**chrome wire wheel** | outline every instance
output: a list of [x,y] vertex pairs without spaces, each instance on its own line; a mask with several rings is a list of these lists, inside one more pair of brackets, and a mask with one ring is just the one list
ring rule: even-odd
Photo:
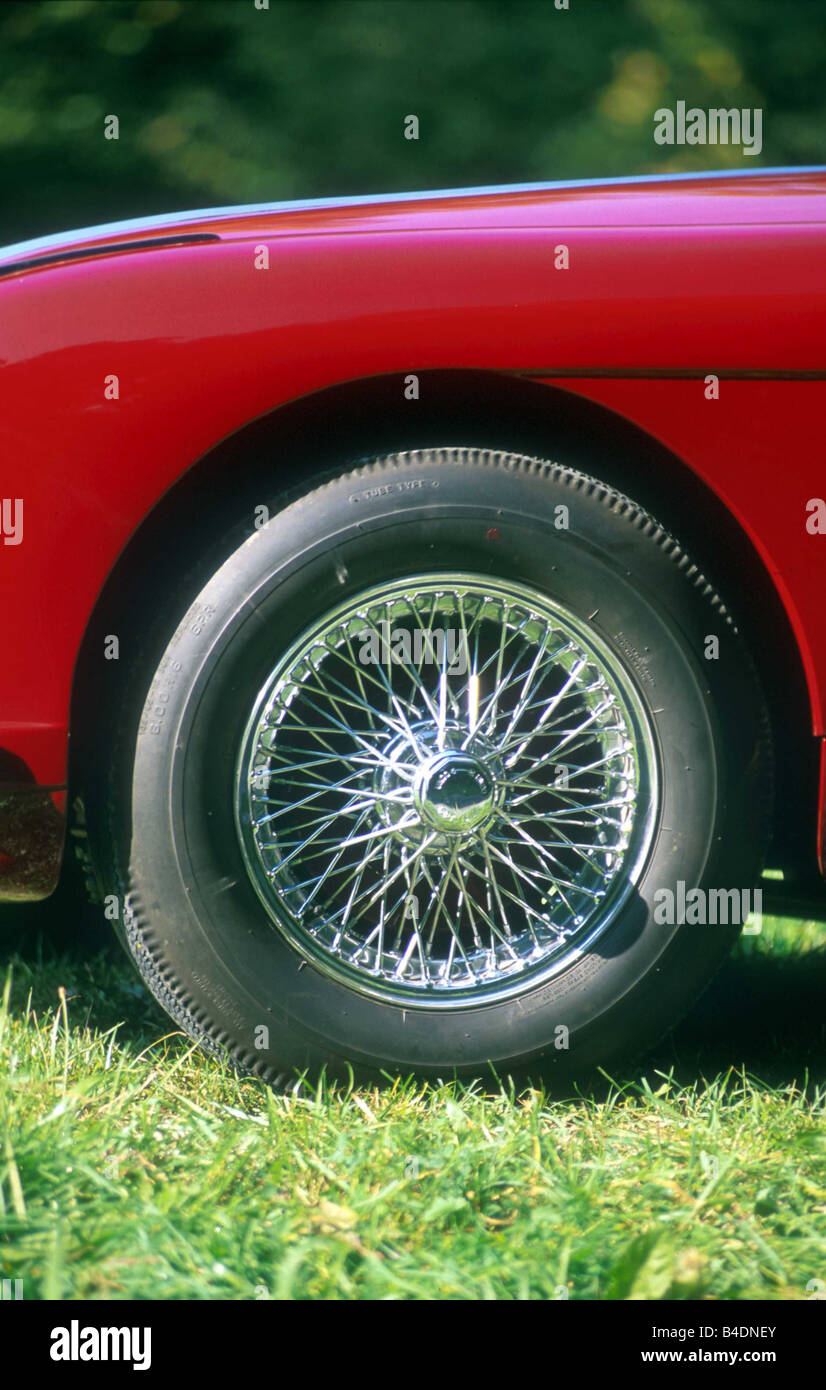
[[272,670],[255,702],[242,743],[236,777],[235,821],[250,880],[274,925],[308,962],[363,994],[414,1008],[472,1007],[521,994],[569,966],[605,932],[643,873],[658,821],[659,788],[654,730],[633,681],[617,654],[586,624],[545,596],[516,583],[448,572],[379,585],[339,605],[297,641]]

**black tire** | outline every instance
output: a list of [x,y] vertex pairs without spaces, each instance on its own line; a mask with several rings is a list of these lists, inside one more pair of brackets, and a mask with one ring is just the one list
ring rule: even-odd
[[[566,1082],[602,1068],[615,1076],[678,1020],[721,963],[740,926],[657,922],[654,910],[666,889],[751,889],[759,872],[769,823],[771,755],[764,706],[749,656],[723,604],[677,542],[630,501],[579,472],[522,457],[452,448],[391,456],[325,483],[253,530],[210,579],[175,631],[151,681],[136,738],[123,757],[132,805],[116,807],[109,889],[129,898],[124,940],[143,978],[171,1016],[205,1047],[272,1081],[306,1070],[375,1078],[383,1072],[474,1075],[542,1070]],[[612,653],[653,729],[659,790],[647,853],[634,886],[595,941],[553,975],[475,1005],[410,1007],[403,999],[376,998],[333,976],[278,930],[250,879],[234,817],[234,776],[254,698],[285,649],[329,610],[374,585],[447,569],[522,586],[559,604]],[[719,638],[719,655],[709,655],[708,636]]]

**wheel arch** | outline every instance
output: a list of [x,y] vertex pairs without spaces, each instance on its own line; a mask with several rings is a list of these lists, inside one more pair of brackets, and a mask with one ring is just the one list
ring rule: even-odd
[[[610,409],[563,389],[501,372],[442,370],[418,374],[418,399],[406,400],[403,375],[395,374],[345,382],[305,396],[245,425],[193,463],[144,518],[109,574],[84,632],[71,687],[69,780],[73,795],[85,788],[101,747],[101,710],[118,726],[137,715],[139,703],[124,693],[141,685],[127,676],[151,670],[165,644],[164,637],[238,539],[227,540],[228,518],[253,530],[255,506],[271,499],[275,487],[289,498],[305,492],[346,463],[411,448],[460,444],[532,454],[576,466],[626,493],[676,535],[725,599],[752,652],[771,713],[777,760],[777,802],[774,861],[813,872],[816,857],[817,765],[813,745],[811,705],[802,658],[789,616],[763,560],[744,529],[691,466],[635,424]],[[115,633],[120,639],[120,661],[101,660],[103,637]]]

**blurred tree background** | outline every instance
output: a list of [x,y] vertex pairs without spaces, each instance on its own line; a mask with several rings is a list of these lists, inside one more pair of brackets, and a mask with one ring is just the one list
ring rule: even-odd
[[[551,0],[271,0],[266,11],[245,0],[8,0],[0,6],[0,243],[110,220],[180,209],[306,197],[697,169],[824,162],[826,143],[826,4],[821,0],[574,0],[563,11]],[[763,149],[756,159],[731,146],[656,146],[653,111],[682,99],[690,106],[763,108]],[[420,120],[419,140],[404,139],[404,117],[414,113]],[[104,140],[104,116],[119,116],[120,139]]]

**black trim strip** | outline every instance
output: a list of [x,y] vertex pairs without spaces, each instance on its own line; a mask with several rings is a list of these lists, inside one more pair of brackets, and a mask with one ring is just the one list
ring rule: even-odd
[[190,233],[163,237],[143,238],[127,241],[96,244],[81,249],[57,251],[0,266],[0,278],[31,269],[58,263],[91,258],[112,253],[171,246],[220,241],[221,237],[215,233]]
[[42,784],[37,782],[3,781],[0,785],[0,795],[25,791],[55,793],[67,791],[67,783],[57,784]]

